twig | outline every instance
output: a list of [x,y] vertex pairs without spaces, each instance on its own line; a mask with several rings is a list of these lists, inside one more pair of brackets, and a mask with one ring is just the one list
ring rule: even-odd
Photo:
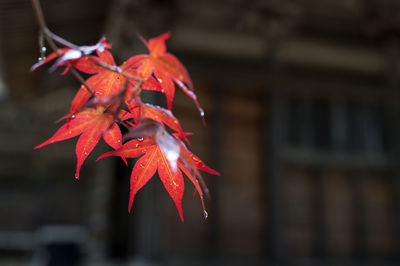
[[53,40],[64,46],[75,49],[79,49],[79,46],[72,43],[66,40],[52,32],[46,27],[44,30],[46,35],[50,37]]
[[[48,29],[44,15],[39,0],[31,0],[36,17],[39,25],[41,34],[43,34],[50,46],[53,51],[59,53],[58,48],[55,42],[56,41],[68,47],[77,49],[75,48],[79,47],[65,40],[57,35],[53,33]],[[85,82],[85,81],[81,75],[71,66],[71,73],[75,79],[79,81],[80,83],[84,85],[84,86],[93,97],[97,97],[93,91]]]
[[128,79],[143,83],[144,82],[143,79],[142,79],[137,76],[131,75],[124,72],[118,67],[117,66],[113,66],[89,57],[90,60],[96,64],[111,71],[121,74],[123,76]]
[[133,91],[132,92],[132,96],[136,98],[138,92],[140,88],[144,82],[144,80],[140,79],[142,80],[139,80],[135,86]]
[[52,50],[57,51],[58,49],[57,45],[55,43],[46,32],[47,26],[43,13],[39,0],[31,0],[35,14],[40,27],[41,34],[44,34],[46,39],[48,42]]

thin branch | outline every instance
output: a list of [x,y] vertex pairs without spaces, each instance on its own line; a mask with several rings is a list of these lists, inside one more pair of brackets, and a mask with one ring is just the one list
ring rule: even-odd
[[134,80],[138,82],[141,82],[141,84],[144,82],[143,79],[142,79],[137,76],[131,75],[124,72],[117,66],[113,66],[89,57],[90,60],[99,66],[100,66],[109,70],[120,74],[126,78],[132,80]]
[[71,67],[70,69],[71,73],[74,77],[76,79],[80,82],[93,97],[97,97],[91,88],[86,83],[82,76],[74,69],[76,68]]
[[41,34],[44,34],[46,39],[50,46],[52,50],[57,51],[58,49],[57,45],[55,43],[46,32],[47,26],[39,0],[31,0],[33,7],[38,23],[40,27]]
[[44,30],[45,34],[51,38],[51,39],[60,44],[67,47],[74,49],[79,49],[79,46],[68,41],[59,36],[52,32],[46,27]]
[[[78,46],[75,45],[67,41],[51,32],[48,28],[46,22],[39,0],[31,0],[33,7],[38,23],[40,27],[41,34],[45,34],[44,35],[48,43],[53,51],[59,53],[58,48],[55,42],[56,41],[69,47],[73,48]],[[71,66],[71,73],[75,79],[79,81],[82,85],[83,84],[90,94],[94,97],[96,97],[95,93],[92,90],[85,82],[85,81],[81,75]]]
[[40,4],[38,0],[32,0],[31,3],[32,1],[33,8],[37,19],[39,24],[40,28],[43,29],[47,28],[46,22],[44,18],[43,12]]
[[[66,40],[50,31],[47,26],[39,0],[31,0],[35,13],[37,19],[40,27],[41,32],[44,36],[49,44],[52,50],[58,53],[58,48],[55,42],[67,47],[74,49],[78,49],[80,47]],[[118,73],[128,79],[137,81],[140,87],[144,81],[139,77],[122,72],[120,68],[116,66],[109,65],[105,63],[91,58],[92,61],[96,64],[111,71]],[[93,91],[85,82],[83,78],[75,68],[69,64],[71,73],[77,81],[78,80],[83,85],[93,97],[97,97]],[[135,92],[136,90],[139,88],[135,88]]]

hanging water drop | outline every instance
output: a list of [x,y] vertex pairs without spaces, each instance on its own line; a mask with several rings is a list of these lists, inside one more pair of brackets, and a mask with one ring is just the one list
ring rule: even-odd
[[44,45],[41,49],[41,52],[45,53],[47,50],[47,49]]
[[203,118],[205,114],[203,110],[201,110],[200,113],[200,114]]
[[208,217],[208,213],[205,209],[204,211],[204,218],[207,219]]

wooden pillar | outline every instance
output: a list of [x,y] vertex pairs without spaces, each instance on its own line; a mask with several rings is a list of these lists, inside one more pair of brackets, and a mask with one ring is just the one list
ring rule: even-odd
[[287,123],[287,99],[281,95],[275,93],[272,95],[265,95],[265,102],[264,106],[269,107],[264,109],[264,119],[263,123],[264,131],[263,135],[269,140],[265,144],[264,148],[267,152],[264,158],[264,168],[265,190],[267,193],[265,208],[266,218],[266,238],[265,253],[269,255],[269,259],[273,262],[279,262],[283,260],[285,255],[283,239],[284,234],[283,217],[282,190],[282,173],[283,163],[280,157],[280,153],[283,143],[285,131],[285,123]]
[[[222,157],[223,135],[223,115],[224,97],[223,99],[224,91],[219,84],[214,84],[213,103],[211,126],[212,130],[211,143],[212,150],[211,159],[214,169],[218,169],[221,173],[223,172]],[[221,184],[220,178],[213,178],[208,182],[211,195],[211,199],[207,207],[208,216],[207,220],[208,226],[208,231],[206,253],[210,256],[214,257],[220,254],[220,248],[219,237],[220,233],[219,208],[219,196],[218,189]]]
[[400,93],[399,89],[400,83],[399,77],[400,73],[400,63],[399,65],[400,56],[399,51],[400,47],[398,38],[394,38],[389,44],[388,50],[388,60],[390,69],[388,71],[388,88],[393,91],[393,96],[388,104],[389,108],[389,119],[392,132],[390,141],[392,148],[390,151],[390,158],[393,169],[393,183],[394,199],[395,213],[394,217],[395,219],[396,241],[395,254],[396,260],[400,260]]

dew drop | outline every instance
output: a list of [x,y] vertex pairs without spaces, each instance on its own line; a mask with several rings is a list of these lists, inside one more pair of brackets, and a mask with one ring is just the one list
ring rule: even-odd
[[205,209],[204,211],[204,218],[207,219],[208,217],[208,213]]
[[200,114],[203,118],[205,114],[203,110],[201,110],[200,113]]
[[138,141],[142,142],[144,140],[143,137],[141,137],[137,138]]
[[139,146],[136,142],[135,147],[137,148]]
[[39,62],[43,60],[43,58],[42,57],[38,57],[38,60]]
[[79,179],[79,177],[76,173],[74,177],[76,178],[74,179]]
[[72,115],[71,118],[74,119],[75,119],[75,115]]
[[44,54],[47,50],[47,49],[44,45],[41,49],[41,50]]

